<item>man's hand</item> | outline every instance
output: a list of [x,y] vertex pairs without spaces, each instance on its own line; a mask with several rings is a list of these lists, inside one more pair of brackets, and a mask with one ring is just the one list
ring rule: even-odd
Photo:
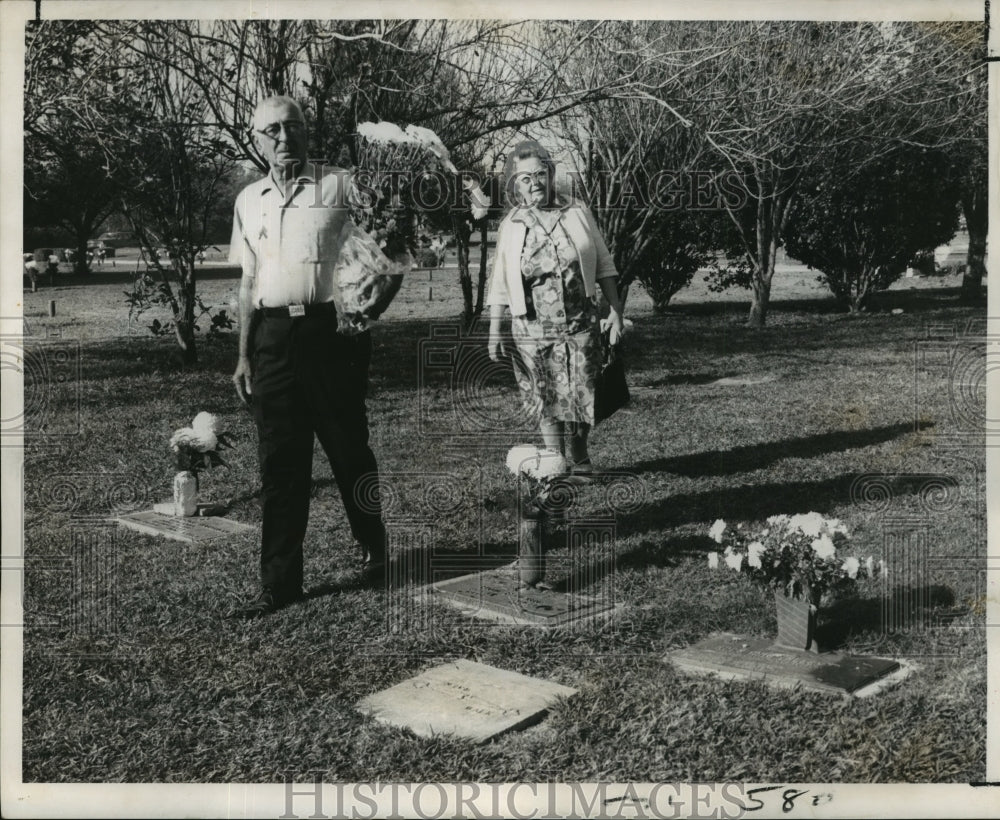
[[243,354],[239,359],[233,375],[233,380],[237,394],[242,402],[247,406],[251,403],[250,396],[252,392],[251,383],[251,368],[249,358]]
[[[376,320],[386,310],[400,288],[403,278],[403,274],[391,274],[388,286],[380,288],[372,287],[367,299],[359,308],[359,312],[369,319]],[[408,255],[404,259],[409,260]]]

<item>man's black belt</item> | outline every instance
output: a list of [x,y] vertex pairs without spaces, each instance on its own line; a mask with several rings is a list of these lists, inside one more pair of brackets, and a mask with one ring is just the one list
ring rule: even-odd
[[263,315],[270,318],[308,316],[325,315],[335,315],[336,311],[334,303],[330,302],[302,305],[296,305],[276,307],[261,307],[256,309]]

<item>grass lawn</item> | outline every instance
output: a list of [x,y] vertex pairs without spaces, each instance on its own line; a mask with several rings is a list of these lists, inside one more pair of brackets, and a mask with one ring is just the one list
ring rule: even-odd
[[[258,543],[256,534],[196,547],[113,527],[111,513],[166,499],[174,470],[166,441],[200,409],[218,413],[238,439],[227,468],[206,475],[202,496],[231,502],[231,518],[259,525],[256,441],[251,417],[237,402],[229,377],[235,361],[235,336],[202,342],[198,367],[182,370],[171,342],[126,324],[122,301],[127,275],[65,282],[24,295],[28,341],[70,376],[26,387],[23,774],[24,782],[281,782],[285,771],[321,771],[331,781],[563,781],[964,782],[984,779],[986,752],[984,386],[975,376],[983,347],[962,345],[963,334],[984,332],[983,312],[957,306],[955,280],[901,281],[862,316],[840,314],[808,271],[778,275],[768,328],[749,331],[741,294],[712,297],[698,281],[659,317],[640,291],[629,298],[635,328],[627,347],[633,402],[594,432],[591,456],[602,469],[628,473],[629,512],[618,515],[613,568],[582,591],[613,595],[622,608],[605,623],[544,632],[467,620],[433,606],[416,606],[404,594],[358,589],[354,548],[328,466],[318,450],[306,558],[307,601],[257,623],[227,622],[221,615],[257,588]],[[512,560],[517,538],[515,483],[502,464],[508,446],[538,439],[517,430],[513,378],[483,360],[483,338],[455,342],[442,335],[461,306],[453,275],[412,275],[376,330],[369,410],[375,451],[392,490],[385,518],[402,543],[432,545],[434,561]],[[708,529],[714,520],[760,522],[769,515],[814,510],[844,519],[860,555],[908,546],[910,563],[894,564],[887,587],[865,581],[854,598],[826,601],[820,619],[846,652],[907,658],[918,672],[898,687],[872,699],[846,699],[679,674],[663,657],[718,630],[765,636],[775,632],[773,600],[734,574],[708,569]],[[359,699],[449,658],[466,658],[577,687],[579,695],[556,706],[542,724],[480,746],[445,736],[423,739],[361,717],[353,707]],[[556,586],[586,572],[589,558],[553,543],[548,580]],[[207,304],[235,299],[237,279],[221,267],[202,287]],[[887,591],[910,594],[903,624],[883,629],[880,605]],[[581,490],[577,503],[584,514],[607,512],[606,478]],[[106,576],[91,589],[78,581],[89,555],[104,555]],[[458,350],[453,368],[425,355],[434,346]],[[880,474],[885,492],[859,493],[857,479]],[[713,384],[726,377],[748,377],[749,384]]]

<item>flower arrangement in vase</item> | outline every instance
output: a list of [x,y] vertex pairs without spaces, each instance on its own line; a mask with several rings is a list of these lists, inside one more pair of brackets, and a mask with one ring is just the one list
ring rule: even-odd
[[540,585],[545,572],[544,541],[546,523],[552,514],[560,512],[567,498],[569,487],[573,483],[573,477],[568,475],[567,462],[562,454],[554,451],[529,445],[518,445],[509,450],[506,460],[506,467],[527,487],[527,492],[519,496],[519,552],[518,565],[521,585],[527,587]]
[[175,456],[176,466],[179,472],[175,475],[173,484],[174,504],[174,515],[186,517],[196,515],[198,508],[199,471],[226,465],[219,451],[232,447],[230,434],[221,431],[219,420],[215,415],[205,412],[199,412],[190,426],[176,430],[170,439],[170,447]]
[[816,615],[823,595],[830,591],[841,591],[851,587],[860,579],[874,577],[884,573],[884,564],[870,556],[865,558],[843,555],[849,540],[848,528],[838,519],[825,517],[815,511],[803,514],[770,516],[763,526],[729,526],[722,518],[714,522],[708,534],[724,551],[708,553],[709,566],[715,569],[724,566],[774,590],[779,620],[778,645],[818,652],[815,636]]

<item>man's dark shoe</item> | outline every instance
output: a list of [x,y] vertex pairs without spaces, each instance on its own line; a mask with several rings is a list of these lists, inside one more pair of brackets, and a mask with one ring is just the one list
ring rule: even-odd
[[227,617],[233,619],[250,620],[266,616],[304,597],[301,589],[295,592],[278,595],[269,587],[265,587],[258,595],[244,605],[232,611]]
[[362,566],[360,585],[365,588],[376,589],[386,589],[389,585],[388,565],[384,557],[367,556]]

